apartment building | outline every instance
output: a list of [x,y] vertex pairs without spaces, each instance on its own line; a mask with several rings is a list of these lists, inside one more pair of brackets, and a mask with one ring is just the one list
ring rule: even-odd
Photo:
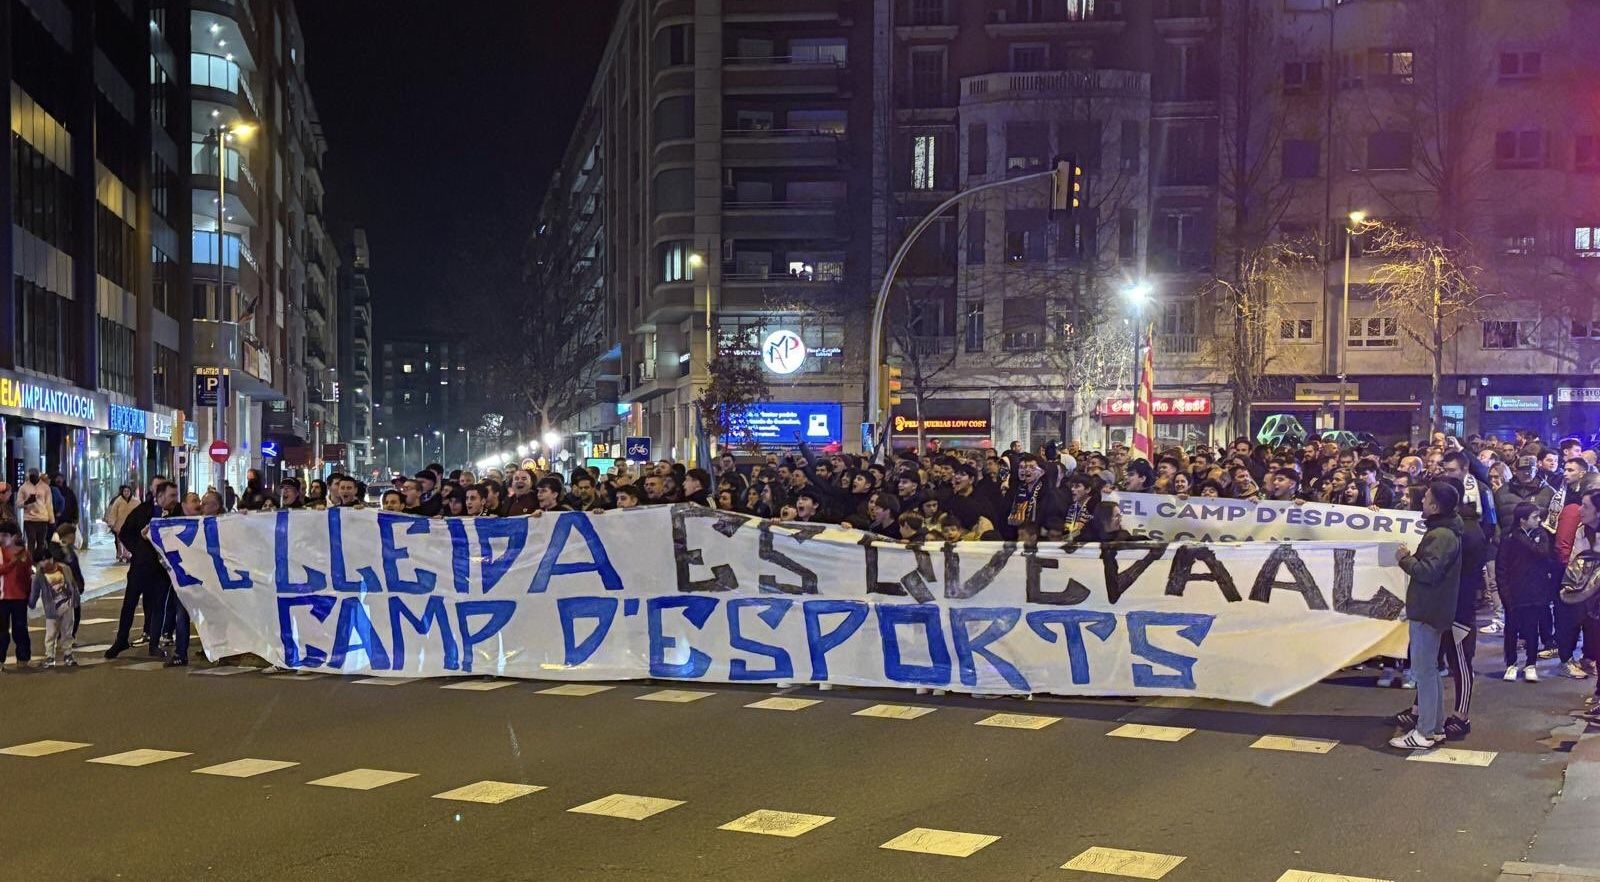
[[445,464],[447,469],[466,467],[473,461],[467,446],[473,442],[466,433],[478,416],[478,402],[470,387],[466,340],[439,335],[392,335],[382,343],[379,400],[374,403],[374,442],[378,444],[377,460],[398,471],[414,473],[433,461]]
[[374,395],[372,365],[372,336],[371,254],[365,228],[354,228],[348,244],[348,260],[344,261],[338,295],[339,326],[343,329],[338,347],[338,375],[339,435],[348,446],[349,467],[359,474],[369,474],[376,465],[372,451],[374,426],[373,417]]

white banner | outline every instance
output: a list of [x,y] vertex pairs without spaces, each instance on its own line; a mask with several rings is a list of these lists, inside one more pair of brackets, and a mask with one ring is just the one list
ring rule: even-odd
[[1119,504],[1125,529],[1140,532],[1157,541],[1240,542],[1258,541],[1403,542],[1414,545],[1426,531],[1422,513],[1313,502],[1256,501],[1192,496],[1181,499],[1175,496],[1121,492],[1107,493],[1105,499]]
[[250,652],[283,667],[388,676],[490,675],[571,680],[645,678],[768,683],[800,682],[1066,695],[1190,695],[1272,704],[1362,657],[1403,652],[1403,575],[1392,563],[1392,546],[1377,543],[1042,545],[972,542],[908,546],[834,528],[776,524],[695,505],[594,514],[570,513],[534,518],[432,520],[366,510],[280,512],[155,521],[151,534],[212,659]]

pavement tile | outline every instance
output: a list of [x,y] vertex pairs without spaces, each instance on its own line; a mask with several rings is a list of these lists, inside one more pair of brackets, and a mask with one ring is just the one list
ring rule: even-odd
[[1061,718],[1050,716],[1008,713],[998,713],[975,722],[975,725],[982,726],[1034,730],[1039,730],[1058,722]]
[[634,700],[674,703],[688,703],[709,697],[717,693],[709,691],[667,689],[638,696]]
[[1405,758],[1409,761],[1482,767],[1488,767],[1497,756],[1497,752],[1468,750],[1451,748],[1436,748],[1426,751],[1415,752]]
[[154,749],[137,749],[129,751],[90,759],[86,761],[91,763],[130,767],[140,767],[191,755],[191,752],[174,751]]
[[486,780],[433,795],[434,799],[472,802],[490,804],[499,804],[546,789],[542,786],[530,785]]
[[316,786],[366,791],[416,777],[417,773],[409,773],[363,768],[359,768],[350,771],[314,780],[306,783]]
[[41,740],[0,749],[0,755],[5,755],[21,757],[40,757],[93,746],[88,743],[73,742],[57,740]]
[[835,817],[762,809],[750,813],[719,826],[720,830],[751,833],[792,838],[802,835],[832,821]]
[[199,774],[237,778],[248,778],[296,766],[299,762],[282,761],[251,758],[246,758],[193,770],[193,774]]
[[560,696],[583,697],[593,695],[612,690],[614,686],[591,684],[571,683],[539,690],[535,694]]
[[1169,742],[1179,741],[1196,731],[1191,728],[1176,727],[1142,724],[1126,724],[1106,734],[1111,737],[1127,738]]
[[1097,846],[1087,849],[1062,866],[1063,869],[1141,879],[1160,880],[1186,859],[1182,856],[1127,850]]
[[999,836],[917,827],[880,845],[881,849],[886,849],[963,858],[968,857],[1000,839]]
[[1267,735],[1260,738],[1249,746],[1256,749],[1323,754],[1330,752],[1339,742],[1334,740]]
[[1391,880],[1386,880],[1340,874],[1334,874],[1300,870],[1289,870],[1279,877],[1275,882],[1391,882]]
[[468,691],[486,692],[514,685],[516,681],[512,680],[474,680],[447,684],[441,687],[442,689]]
[[625,794],[614,794],[568,809],[569,813],[581,813],[637,820],[643,820],[657,814],[684,804],[684,801]]
[[818,700],[775,696],[745,705],[746,708],[784,711],[798,711],[822,703]]
[[877,704],[855,712],[851,715],[858,716],[900,720],[912,720],[933,712],[936,708],[918,706],[887,704]]

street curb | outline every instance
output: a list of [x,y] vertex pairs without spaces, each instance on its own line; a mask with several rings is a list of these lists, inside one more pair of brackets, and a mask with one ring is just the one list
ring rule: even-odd
[[[1498,882],[1600,882],[1600,839],[1594,832],[1600,825],[1600,735],[1589,731],[1591,723],[1583,718],[1575,718],[1571,726],[1560,727],[1553,735],[1576,734],[1561,789],[1525,856],[1529,860],[1505,862]],[[1581,866],[1567,863],[1577,861]]]
[[1572,867],[1565,865],[1538,864],[1519,862],[1506,862],[1502,867],[1502,871],[1497,882],[1589,882],[1600,879],[1600,869],[1591,869]]

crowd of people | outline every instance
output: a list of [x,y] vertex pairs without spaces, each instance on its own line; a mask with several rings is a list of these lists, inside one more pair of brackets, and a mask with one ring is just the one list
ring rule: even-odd
[[[369,486],[349,474],[304,483],[289,477],[270,488],[253,469],[243,491],[178,494],[178,486],[157,475],[142,492],[124,486],[105,516],[130,567],[118,632],[107,657],[144,643],[172,666],[187,664],[188,623],[147,535],[151,519],[271,510],[366,507],[429,518],[538,516],[563,511],[600,512],[683,502],[787,522],[828,523],[901,541],[1126,542],[1146,538],[1125,527],[1109,492],[1317,503],[1419,512],[1428,530],[1415,549],[1402,548],[1397,563],[1409,576],[1410,663],[1383,667],[1379,684],[1415,687],[1417,706],[1395,717],[1409,731],[1391,743],[1403,748],[1423,749],[1470,732],[1472,664],[1478,634],[1501,634],[1507,680],[1538,681],[1540,661],[1551,661],[1555,673],[1578,680],[1594,677],[1600,659],[1600,471],[1597,450],[1569,437],[1553,444],[1520,431],[1512,440],[1470,437],[1465,442],[1436,432],[1426,445],[1399,443],[1383,450],[1312,440],[1296,447],[1270,447],[1239,438],[1225,448],[1175,446],[1160,451],[1151,462],[1119,444],[1104,452],[1048,443],[1043,449],[905,450],[879,459],[836,452],[820,453],[798,439],[793,452],[738,457],[726,452],[706,469],[667,460],[603,473],[578,465],[567,475],[519,467],[480,474],[433,464],[410,476],[399,475],[369,502]],[[71,634],[81,573],[77,577],[73,525],[28,520],[25,540],[14,525],[0,521],[1,600],[20,659],[27,660],[26,604],[47,604],[52,661],[71,664],[70,638],[51,642],[50,633]],[[1454,704],[1446,708],[1438,660],[1456,682]],[[133,612],[143,602],[144,635],[130,635]],[[40,506],[48,485],[30,486],[28,505]]]

